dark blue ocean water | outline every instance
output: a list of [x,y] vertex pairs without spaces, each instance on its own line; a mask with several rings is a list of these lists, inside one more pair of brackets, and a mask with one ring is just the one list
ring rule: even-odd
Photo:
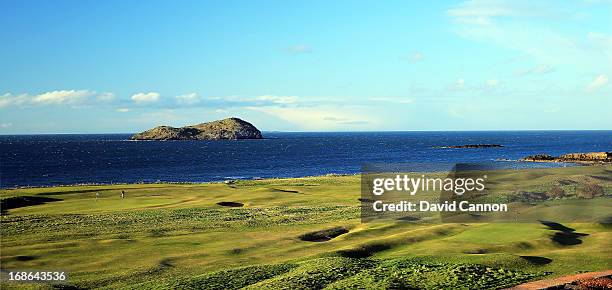
[[[243,178],[293,177],[339,173],[358,173],[362,165],[368,163],[462,163],[493,162],[501,167],[559,166],[560,164],[495,161],[501,159],[516,160],[524,156],[541,153],[556,155],[572,152],[612,151],[612,131],[500,131],[494,132],[358,132],[336,133],[288,133],[264,132],[264,140],[212,141],[128,141],[128,134],[82,135],[24,135],[0,136],[0,159],[1,187],[60,185],[84,183],[121,183],[167,181],[178,182],[201,182]],[[474,144],[480,143],[503,144],[503,148],[457,149],[442,149],[435,146]]]

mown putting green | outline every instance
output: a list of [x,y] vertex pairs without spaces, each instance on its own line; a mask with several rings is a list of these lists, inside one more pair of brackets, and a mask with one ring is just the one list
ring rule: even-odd
[[[69,274],[68,286],[88,288],[100,287],[195,288],[332,288],[454,288],[459,287],[500,288],[543,277],[550,277],[579,272],[612,269],[612,258],[609,251],[612,232],[611,224],[599,223],[547,224],[535,223],[518,223],[422,224],[404,221],[365,223],[360,222],[360,181],[358,176],[325,176],[288,179],[241,181],[231,184],[153,184],[35,188],[0,191],[2,201],[1,256],[2,269],[61,270]],[[508,173],[504,180],[529,192],[543,192],[554,185],[562,185],[569,194],[573,182],[593,181],[602,186],[606,195],[588,201],[609,198],[612,187],[612,166],[590,166],[554,169],[517,171]],[[2,283],[7,287],[38,287],[42,284]],[[127,198],[119,196],[123,189]]]

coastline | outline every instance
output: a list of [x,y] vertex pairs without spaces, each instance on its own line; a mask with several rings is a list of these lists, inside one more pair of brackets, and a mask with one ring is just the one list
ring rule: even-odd
[[[268,177],[236,178],[228,178],[209,181],[161,181],[163,180],[147,182],[143,181],[139,182],[100,182],[84,183],[62,184],[36,185],[31,186],[27,185],[10,187],[0,187],[0,190],[16,190],[21,189],[65,187],[99,186],[110,186],[133,185],[153,185],[157,184],[178,185],[196,185],[222,183],[229,181],[233,182],[238,181],[274,180],[309,178],[327,177],[340,176],[360,176],[362,172],[358,172],[354,173],[330,173],[319,175],[289,176]],[[551,163],[568,165],[569,166],[549,167],[507,168],[501,168],[495,170],[518,170],[522,171],[536,169],[560,168],[584,166],[604,166],[609,163],[592,163],[566,162],[542,161],[542,163]],[[496,162],[515,162],[534,163],[538,161],[503,160],[496,160]],[[449,171],[439,170],[441,171],[416,171],[420,173],[444,173]]]
[[[85,187],[108,186],[143,185],[193,185],[222,184],[238,182],[268,181],[281,180],[293,180],[319,178],[360,176],[364,173],[359,172],[357,173],[331,173],[319,175],[291,176],[268,177],[264,178],[259,177],[247,178],[229,178],[211,181],[194,182],[184,181],[165,181],[143,182],[112,182],[82,183],[32,186],[18,186],[14,187],[0,188],[0,191],[6,191],[26,189],[31,189],[66,188]],[[542,161],[542,163],[560,163],[572,166],[548,167],[512,168],[502,168],[493,170],[501,172],[508,171],[514,171],[527,172],[531,170],[543,170],[572,168],[589,167],[612,166],[610,163],[590,163],[568,162]],[[419,171],[409,172],[412,174],[444,174],[450,171],[441,170],[439,171]],[[497,162],[514,162],[537,163],[540,161],[503,161],[501,160]]]

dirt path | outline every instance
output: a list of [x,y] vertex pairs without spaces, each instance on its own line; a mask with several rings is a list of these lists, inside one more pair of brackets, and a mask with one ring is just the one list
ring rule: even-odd
[[507,289],[545,289],[551,287],[560,286],[574,282],[578,280],[589,280],[612,275],[612,270],[608,270],[604,271],[584,273],[572,275],[565,276],[552,279],[535,281],[518,285]]

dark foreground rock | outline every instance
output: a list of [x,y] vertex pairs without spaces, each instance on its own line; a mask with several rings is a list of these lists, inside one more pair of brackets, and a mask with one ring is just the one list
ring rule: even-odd
[[540,162],[566,162],[589,163],[607,163],[612,162],[612,152],[589,152],[587,153],[572,153],[561,155],[557,157],[545,154],[541,154],[524,157],[521,161]]
[[503,147],[502,145],[498,144],[469,144],[465,145],[460,145],[442,146],[437,148],[484,148],[499,147]]
[[136,134],[131,137],[132,140],[216,140],[227,139],[231,140],[244,139],[263,139],[262,134],[257,128],[250,123],[237,118],[229,118],[190,126],[177,128],[168,126],[159,126],[149,130]]

